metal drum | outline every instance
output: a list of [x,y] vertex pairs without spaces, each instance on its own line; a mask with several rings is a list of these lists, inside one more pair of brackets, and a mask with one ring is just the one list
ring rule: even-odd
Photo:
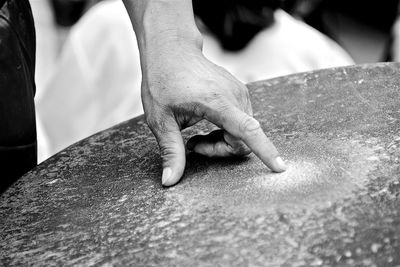
[[[400,64],[383,63],[322,70],[299,74],[248,84],[256,117],[288,163],[289,169],[283,173],[272,173],[253,155],[245,158],[211,159],[192,154],[188,154],[186,171],[180,183],[172,188],[163,188],[161,184],[161,165],[157,143],[141,116],[99,133],[71,146],[32,170],[0,197],[0,265],[43,265],[198,266],[255,266],[400,266]],[[204,124],[183,132],[187,137],[206,130],[208,125]]]

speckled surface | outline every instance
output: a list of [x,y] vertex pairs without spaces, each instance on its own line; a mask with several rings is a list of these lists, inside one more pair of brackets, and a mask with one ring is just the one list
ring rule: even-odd
[[[379,64],[324,70],[263,81],[249,85],[256,116],[288,162],[289,170],[281,174],[272,174],[253,156],[242,159],[208,159],[190,154],[184,179],[176,187],[164,188],[160,184],[161,170],[157,146],[147,127],[140,118],[123,123],[74,145],[37,167],[0,197],[0,265],[34,265],[41,266],[82,265],[163,266],[245,266],[249,265],[288,266],[400,266],[400,64]],[[186,136],[208,128],[204,125],[185,132]]]

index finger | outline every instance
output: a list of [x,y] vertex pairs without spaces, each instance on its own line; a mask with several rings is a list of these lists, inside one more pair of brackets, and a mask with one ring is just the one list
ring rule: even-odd
[[263,163],[275,172],[284,172],[287,168],[278,151],[274,145],[265,134],[257,120],[246,113],[235,107],[231,106],[227,112],[210,114],[210,121],[221,126],[232,135],[242,140]]

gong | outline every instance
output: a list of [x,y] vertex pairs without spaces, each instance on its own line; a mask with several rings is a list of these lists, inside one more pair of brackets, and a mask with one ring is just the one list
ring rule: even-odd
[[[287,162],[288,170],[283,173],[273,173],[253,155],[242,158],[211,159],[194,154],[187,154],[187,164],[183,179],[175,187],[165,188],[161,185],[161,162],[157,144],[142,117],[132,119],[76,143],[41,164],[23,177],[0,197],[0,262],[5,265],[68,265],[185,266],[192,265],[221,266],[245,266],[249,265],[290,266],[400,266],[400,64],[382,63],[313,71],[248,84],[255,116]],[[204,123],[182,132],[186,140],[194,134],[205,133],[212,127]]]

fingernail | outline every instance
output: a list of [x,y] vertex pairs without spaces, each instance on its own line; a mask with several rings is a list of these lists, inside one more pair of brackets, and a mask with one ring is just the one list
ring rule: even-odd
[[163,169],[162,178],[162,184],[165,185],[169,185],[167,184],[172,174],[172,169],[168,167]]
[[281,157],[277,157],[275,162],[276,162],[278,168],[282,170],[283,171],[284,171],[288,168],[287,167],[285,163]]

